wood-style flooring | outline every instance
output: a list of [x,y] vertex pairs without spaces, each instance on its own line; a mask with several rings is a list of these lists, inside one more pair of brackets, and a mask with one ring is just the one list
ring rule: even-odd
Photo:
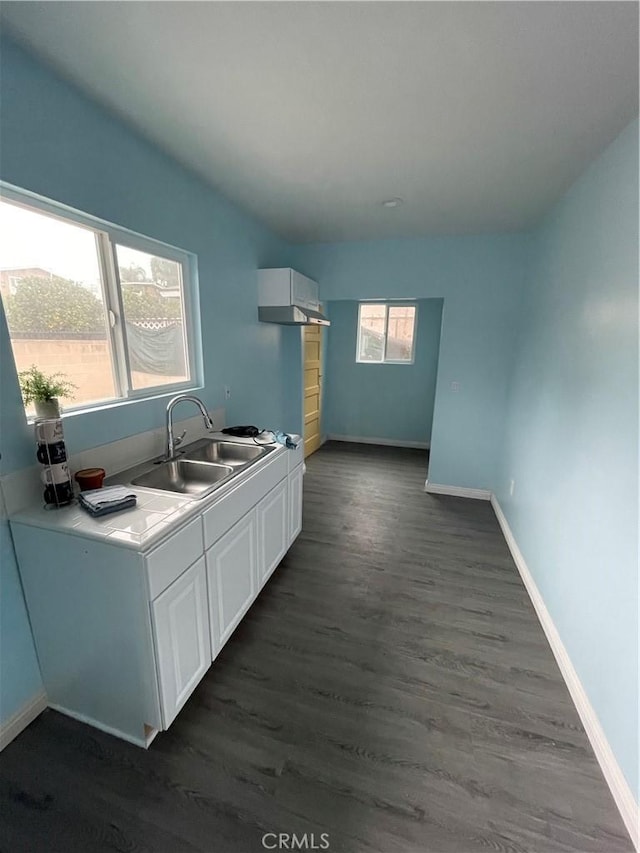
[[425,452],[330,442],[307,460],[303,532],[169,731],[159,735],[147,752],[48,710],[0,755],[0,852],[9,853],[130,851],[232,853],[263,851],[275,843],[273,833],[296,834],[297,849],[321,849],[328,842],[330,851],[393,853],[474,853],[480,851],[555,853],[615,853],[633,850],[488,502],[424,494]]

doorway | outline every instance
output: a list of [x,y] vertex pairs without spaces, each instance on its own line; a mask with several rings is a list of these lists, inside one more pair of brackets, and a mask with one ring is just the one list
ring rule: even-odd
[[[328,303],[327,312],[331,319],[330,342],[326,355],[323,433],[328,440],[430,450],[439,360],[441,330],[444,302],[442,298],[400,300],[382,299],[363,302],[366,307],[415,305],[412,357],[402,360],[397,356],[405,342],[397,323],[372,320],[360,311],[360,303],[353,300],[336,300]],[[387,352],[394,352],[394,358],[386,360]],[[364,338],[368,346],[362,346]]]
[[318,325],[303,326],[303,416],[304,420],[303,433],[305,458],[317,450],[322,442],[321,422],[323,369],[322,368],[323,327]]

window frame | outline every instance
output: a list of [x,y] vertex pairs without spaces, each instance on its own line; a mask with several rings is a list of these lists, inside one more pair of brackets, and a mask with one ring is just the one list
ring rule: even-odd
[[[62,204],[0,181],[0,199],[15,205],[85,229],[94,234],[110,353],[113,378],[116,396],[81,404],[64,406],[63,415],[78,414],[129,403],[171,395],[181,392],[203,389],[202,346],[198,291],[197,256],[190,252],[105,221]],[[117,259],[117,245],[152,254],[180,264],[182,280],[181,296],[185,339],[185,356],[190,379],[181,382],[151,386],[139,389],[132,388],[122,291]],[[29,423],[34,419],[28,416]]]
[[[356,363],[365,365],[381,365],[385,364],[396,365],[413,365],[415,361],[415,352],[418,324],[418,303],[414,300],[363,300],[358,303],[358,309],[356,343]],[[414,307],[414,320],[410,359],[387,359],[388,334],[390,309],[394,307]],[[363,306],[385,306],[384,343],[383,359],[377,361],[360,359],[360,348],[362,327],[361,316]]]

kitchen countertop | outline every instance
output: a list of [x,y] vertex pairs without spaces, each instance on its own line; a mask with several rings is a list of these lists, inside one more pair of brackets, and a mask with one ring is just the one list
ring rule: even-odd
[[[291,453],[283,445],[279,445],[263,459],[256,462],[203,498],[196,498],[185,495],[137,486],[130,487],[137,497],[136,507],[107,515],[100,518],[94,518],[81,508],[77,500],[68,506],[59,508],[48,508],[42,505],[27,508],[12,515],[10,521],[93,539],[139,551],[146,551],[153,547],[191,518],[200,514],[282,453]],[[254,444],[252,439],[233,438],[219,433],[212,433],[211,438],[247,444]],[[130,485],[119,473],[108,478],[106,484],[122,483]],[[295,454],[302,452],[300,446]]]

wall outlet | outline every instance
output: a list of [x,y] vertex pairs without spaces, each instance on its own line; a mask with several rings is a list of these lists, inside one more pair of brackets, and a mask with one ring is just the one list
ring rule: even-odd
[[224,388],[224,399],[227,400],[231,398],[231,389],[229,385],[225,385]]
[[509,488],[509,496],[513,496],[515,488],[515,480],[511,478]]
[[456,393],[460,391],[460,383],[457,381],[452,381],[450,387],[451,387],[451,391]]

